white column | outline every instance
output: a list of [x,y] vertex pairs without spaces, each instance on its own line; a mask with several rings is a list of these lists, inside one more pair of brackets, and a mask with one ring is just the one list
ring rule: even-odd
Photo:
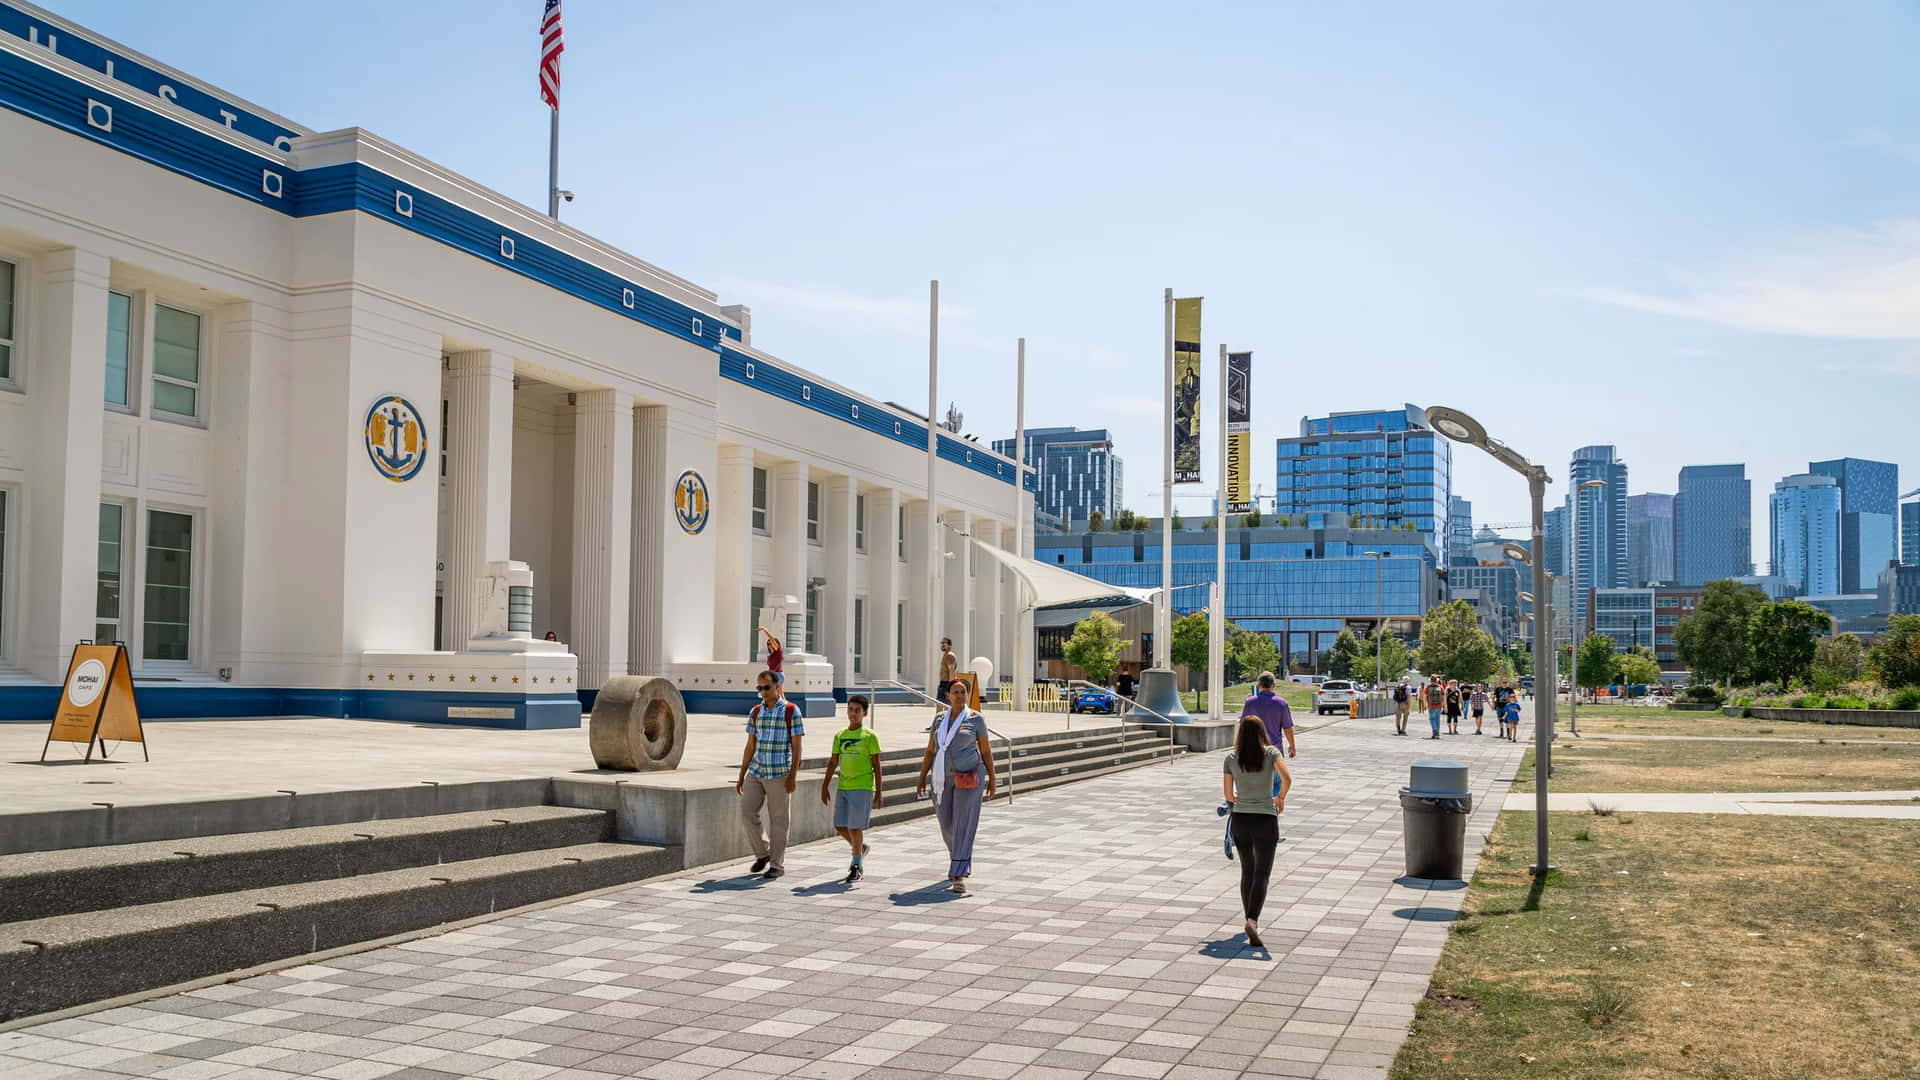
[[[24,602],[20,657],[33,676],[51,682],[61,681],[73,644],[94,635],[104,420],[104,358],[106,353],[108,257],[70,247],[37,257],[39,305],[30,326],[33,334],[29,418],[32,427],[33,481],[27,492],[25,562],[33,571],[19,576]],[[132,521],[127,522],[125,565],[141,555],[131,549]],[[132,610],[131,586],[123,588],[122,615]]]
[[923,685],[931,694],[938,671],[928,672],[928,662],[937,648],[937,642],[927,642],[928,606],[937,602],[934,589],[935,576],[925,554],[930,550],[927,538],[927,517],[924,499],[907,499],[907,563],[903,580],[903,589],[907,620],[905,677],[907,681]]
[[[995,666],[1015,683],[1016,700],[1024,707],[1024,699],[1016,697],[1021,680],[1018,668],[1019,657],[1016,640],[1018,618],[1019,586],[1018,576],[1008,569],[1002,576],[997,585],[1000,608],[999,628],[1000,644]],[[1016,528],[1012,525],[999,526],[1001,547],[1011,553],[1016,553],[1019,540]]]
[[633,397],[623,391],[600,389],[575,394],[574,523],[572,577],[572,650],[579,659],[581,688],[596,691],[608,677],[627,673],[631,559]]
[[[993,663],[995,681],[1008,672],[1000,655],[1000,617],[1002,590],[1000,583],[1001,564],[987,554],[976,550],[972,554],[974,561],[973,590],[972,647],[966,659],[969,663],[974,656],[985,656]],[[998,525],[992,518],[978,517],[973,520],[973,534],[990,546],[1001,547]]]
[[451,354],[448,363],[449,405],[446,444],[449,491],[447,565],[443,583],[443,646],[451,651],[463,650],[477,627],[474,597],[475,581],[484,575],[488,562],[510,559],[513,410],[513,359],[485,349]]
[[972,578],[969,572],[969,543],[965,535],[968,528],[968,517],[964,511],[950,510],[939,516],[944,525],[937,543],[937,549],[952,555],[944,562],[944,594],[938,629],[938,635],[951,638],[954,652],[962,671],[972,656],[970,627],[972,606]]
[[674,477],[667,475],[668,410],[661,405],[636,409],[632,452],[633,474],[628,662],[628,672],[639,674],[665,674],[665,549],[670,518],[674,518]]
[[220,408],[218,420],[209,433],[211,494],[219,512],[211,516],[206,579],[210,657],[206,669],[230,668],[235,684],[298,685],[299,677],[287,663],[298,650],[289,641],[290,620],[281,617],[275,605],[280,577],[285,571],[284,547],[276,535],[299,497],[286,482],[286,459],[294,453],[283,426],[295,404],[286,370],[288,335],[285,312],[245,301],[227,306],[217,312],[217,361],[212,370],[212,393]]
[[850,477],[837,476],[821,480],[822,543],[826,584],[820,599],[820,628],[821,650],[834,666],[835,685],[844,688],[854,686],[853,651],[853,604],[858,588],[854,525],[857,485]]
[[712,657],[717,661],[739,662],[749,660],[748,649],[752,614],[748,612],[752,572],[752,535],[751,514],[753,451],[744,445],[728,444],[718,447],[713,520],[708,529],[714,533],[713,616]]
[[[769,474],[772,547],[768,606],[779,607],[785,604],[785,597],[793,596],[796,606],[792,610],[799,613],[805,609],[809,542],[806,535],[808,467],[804,463],[786,462],[773,467]],[[790,655],[806,651],[806,642],[791,642],[783,640],[783,646]],[[783,627],[768,627],[777,635],[783,635]]]
[[896,679],[896,606],[900,598],[896,589],[896,577],[899,566],[898,555],[900,498],[898,491],[890,487],[867,491],[867,578],[868,596],[866,657],[869,676],[876,678]]

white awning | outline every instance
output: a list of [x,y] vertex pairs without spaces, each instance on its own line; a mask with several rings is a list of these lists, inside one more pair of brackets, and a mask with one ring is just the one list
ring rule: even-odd
[[1151,604],[1157,597],[1160,590],[1115,585],[1099,581],[1056,565],[1051,565],[1017,555],[970,537],[979,550],[1007,567],[1025,585],[1028,598],[1027,607],[1036,608],[1120,596]]

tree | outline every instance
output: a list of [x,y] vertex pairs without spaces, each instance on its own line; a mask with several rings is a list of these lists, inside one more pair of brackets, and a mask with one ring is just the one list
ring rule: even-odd
[[1532,655],[1530,650],[1517,645],[1508,650],[1508,658],[1516,677],[1531,674],[1532,670]]
[[1490,635],[1480,628],[1473,608],[1462,599],[1430,608],[1424,619],[1416,662],[1423,672],[1468,682],[1482,682],[1495,671],[1498,663],[1498,651]]
[[[1354,677],[1359,669],[1362,656],[1362,644],[1350,629],[1342,629],[1337,634],[1333,644],[1323,655],[1323,672],[1337,679],[1349,679]],[[1371,655],[1366,655],[1367,664],[1366,670],[1371,670]]]
[[1363,653],[1357,665],[1357,672],[1362,678],[1373,679],[1377,669],[1381,684],[1398,679],[1410,666],[1410,654],[1404,643],[1394,634],[1387,632],[1382,636],[1378,632],[1365,640]]
[[1837,636],[1825,638],[1817,643],[1809,676],[1812,687],[1822,693],[1832,692],[1861,677],[1865,655],[1865,650],[1860,638],[1850,633],[1844,633]]
[[1640,650],[1635,650],[1621,655],[1615,658],[1616,675],[1621,683],[1629,685],[1651,685],[1659,680],[1660,670],[1657,660]]
[[1262,515],[1258,507],[1246,513],[1243,517],[1243,527],[1248,528],[1259,528],[1262,524]]
[[1090,682],[1103,683],[1112,676],[1122,650],[1128,643],[1119,638],[1120,624],[1104,612],[1096,611],[1079,622],[1063,647],[1063,657],[1069,663],[1082,669]]
[[1594,633],[1586,636],[1580,644],[1578,671],[1580,686],[1586,690],[1607,685],[1612,681],[1615,664],[1614,641],[1608,634]]
[[1890,616],[1888,631],[1879,638],[1867,655],[1867,665],[1884,688],[1895,689],[1920,685],[1920,615],[1909,615]]
[[1131,531],[1134,527],[1136,515],[1132,510],[1123,508],[1116,513],[1113,524],[1115,531],[1120,532]]
[[1688,666],[1696,682],[1719,683],[1727,687],[1746,676],[1751,666],[1749,623],[1753,612],[1769,601],[1759,588],[1724,579],[1705,583],[1694,614],[1681,619],[1675,628],[1675,639],[1681,661]]
[[1799,600],[1785,600],[1759,606],[1749,616],[1748,631],[1753,673],[1757,680],[1778,682],[1784,685],[1796,680],[1806,681],[1816,653],[1817,639],[1831,632],[1831,617]]
[[1182,530],[1185,526],[1182,518],[1177,510],[1172,514],[1171,521],[1171,528],[1176,531]]
[[1230,624],[1225,645],[1227,677],[1229,683],[1247,681],[1262,673],[1277,673],[1281,664],[1281,657],[1277,646],[1269,635],[1260,632],[1243,630]]
[[1195,611],[1175,618],[1172,624],[1171,663],[1189,668],[1190,672],[1206,672],[1208,662],[1208,640],[1207,617],[1205,611]]
[[1095,509],[1090,512],[1087,521],[1087,531],[1095,533],[1101,532],[1105,530],[1106,520],[1104,515],[1099,509]]

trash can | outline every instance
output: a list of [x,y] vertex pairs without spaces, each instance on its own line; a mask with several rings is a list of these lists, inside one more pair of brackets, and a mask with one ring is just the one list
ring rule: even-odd
[[1466,824],[1472,803],[1466,764],[1442,759],[1418,759],[1411,766],[1409,784],[1398,791],[1402,808],[1406,874],[1410,877],[1444,880],[1460,880],[1463,873]]

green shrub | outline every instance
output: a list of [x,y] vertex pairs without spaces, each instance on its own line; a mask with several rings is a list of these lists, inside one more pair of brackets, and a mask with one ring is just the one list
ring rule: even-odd
[[1863,698],[1847,694],[1834,694],[1826,698],[1824,707],[1830,709],[1863,710],[1869,708],[1869,703]]
[[1803,694],[1791,698],[1787,703],[1788,707],[1800,709],[1817,709],[1825,707],[1826,700],[1822,694]]
[[1920,687],[1905,687],[1895,692],[1889,700],[1888,705],[1891,709],[1902,710],[1920,710]]
[[1714,705],[1721,705],[1724,701],[1724,695],[1717,689],[1709,685],[1693,685],[1685,688],[1681,696],[1686,702]]

